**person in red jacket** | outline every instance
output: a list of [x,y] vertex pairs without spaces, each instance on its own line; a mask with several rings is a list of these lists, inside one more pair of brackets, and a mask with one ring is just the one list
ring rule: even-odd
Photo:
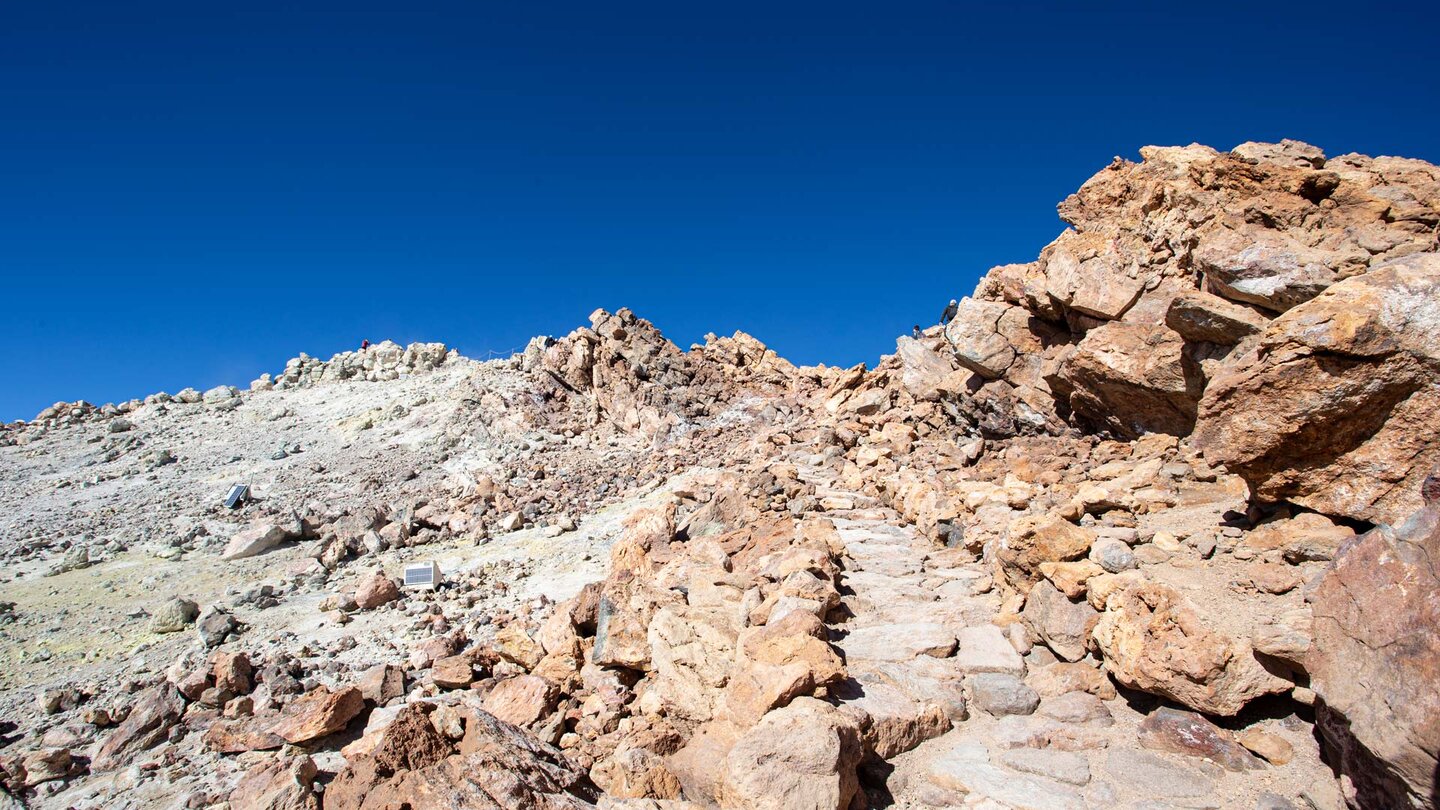
[[368,349],[370,343],[367,338],[362,340],[361,349],[362,351]]

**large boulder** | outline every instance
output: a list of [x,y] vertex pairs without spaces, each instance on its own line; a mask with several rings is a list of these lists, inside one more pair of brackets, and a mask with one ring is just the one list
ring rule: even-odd
[[1278,312],[1282,312],[1313,298],[1337,280],[1336,260],[1345,261],[1346,256],[1308,247],[1290,236],[1253,228],[1235,229],[1225,228],[1210,236],[1195,251],[1196,264],[1216,291],[1230,299],[1256,305]]
[[957,360],[968,369],[987,379],[1000,378],[1015,360],[1017,350],[1001,332],[1001,319],[1013,308],[1005,304],[966,297],[960,302],[956,315],[945,327],[945,336],[954,348]]
[[230,810],[319,810],[319,799],[312,788],[319,771],[310,757],[302,755],[294,758],[279,757],[263,762],[249,770],[227,797]]
[[1199,290],[1181,292],[1171,302],[1166,312],[1165,324],[1187,340],[1225,345],[1234,345],[1246,337],[1260,332],[1267,325],[1267,320],[1251,308]]
[[256,556],[277,547],[286,541],[290,534],[283,526],[272,523],[259,523],[236,533],[228,542],[221,555],[223,560],[233,560]]
[[1041,578],[1041,567],[1043,563],[1077,560],[1086,556],[1095,538],[1093,531],[1070,522],[1055,513],[1042,513],[1021,517],[1011,523],[1003,540],[996,551],[996,557],[1008,582],[1021,590],[1028,590],[1029,585]]
[[860,787],[856,770],[863,752],[860,731],[854,720],[829,704],[810,698],[799,698],[786,707],[772,711],[736,741],[726,757],[724,786],[721,791],[720,807],[751,810],[846,810]]
[[1163,325],[1108,323],[1090,331],[1062,360],[1058,371],[1048,379],[1053,390],[1075,415],[1096,427],[1127,439],[1153,432],[1184,436],[1191,432],[1204,382],[1199,364],[1187,354],[1183,337]]
[[1233,716],[1256,697],[1288,690],[1294,684],[1270,673],[1256,657],[1248,640],[1228,635],[1204,622],[1194,605],[1173,589],[1161,584],[1137,580],[1106,595],[1105,609],[1092,633],[1103,654],[1106,668],[1116,680],[1129,687],[1165,697],[1206,714]]
[[1339,283],[1273,321],[1254,349],[1229,360],[1211,381],[1200,404],[1193,442],[1209,463],[1222,465],[1245,478],[1258,498],[1268,501],[1288,500],[1322,513],[1374,522],[1398,523],[1419,507],[1418,484],[1440,459],[1440,443],[1433,441],[1440,409],[1440,290],[1440,254],[1410,255]]
[[1337,750],[1339,767],[1354,786],[1356,807],[1430,806],[1437,794],[1437,770],[1440,766],[1440,640],[1440,568],[1440,491],[1435,491],[1427,506],[1395,529],[1375,528],[1344,548],[1311,596],[1314,617],[1314,642],[1305,660],[1320,702],[1316,713],[1323,736]]
[[96,772],[125,766],[140,753],[165,741],[172,727],[178,723],[185,708],[184,699],[170,683],[162,683],[141,693],[123,723],[109,736],[91,762],[91,770]]
[[592,806],[596,793],[585,772],[554,748],[539,742],[519,729],[484,712],[472,710],[465,711],[463,737],[458,746],[436,730],[428,715],[437,709],[433,704],[413,703],[404,707],[368,752],[355,757],[324,791],[325,810],[381,810],[404,807],[410,810],[447,810],[460,807],[482,810],[578,810]]
[[364,709],[364,699],[360,690],[355,687],[347,687],[333,691],[323,685],[287,705],[284,713],[270,729],[272,733],[293,744],[298,744],[323,737],[341,730]]

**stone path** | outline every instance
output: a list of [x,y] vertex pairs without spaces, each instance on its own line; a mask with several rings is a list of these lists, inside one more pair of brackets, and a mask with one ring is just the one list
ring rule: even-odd
[[1015,808],[1039,810],[1290,807],[1268,790],[1295,795],[1297,774],[1270,770],[1238,777],[1205,760],[1159,753],[1140,748],[1136,728],[1150,707],[1134,707],[1116,696],[1104,677],[1090,681],[1106,699],[1078,690],[1061,675],[1069,665],[1058,664],[1042,647],[1023,657],[1003,629],[992,623],[1000,607],[984,565],[962,550],[938,548],[868,496],[836,489],[826,469],[809,467],[801,475],[814,482],[844,542],[847,559],[841,590],[846,620],[833,626],[833,643],[843,652],[850,677],[832,695],[838,704],[865,710],[867,748],[879,756],[863,765],[869,784],[886,784],[890,795],[870,796],[878,806]]

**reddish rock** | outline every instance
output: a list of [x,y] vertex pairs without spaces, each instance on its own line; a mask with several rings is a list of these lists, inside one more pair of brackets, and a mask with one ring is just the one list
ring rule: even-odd
[[318,810],[320,802],[312,787],[319,770],[307,755],[291,758],[278,757],[253,767],[240,780],[227,798],[230,810]]
[[1195,423],[1197,406],[1205,383],[1200,367],[1186,352],[1183,337],[1164,326],[1116,322],[1092,330],[1062,359],[1058,373],[1047,378],[1060,401],[1066,402],[1073,413],[1090,424],[1123,437],[1134,438],[1149,432],[1181,436],[1189,435]]
[[554,685],[540,677],[532,675],[522,675],[499,682],[486,696],[482,706],[485,710],[499,719],[517,726],[526,726],[546,715],[554,706],[557,694]]
[[1225,716],[1235,715],[1250,699],[1291,689],[1292,683],[1269,672],[1256,657],[1248,639],[1232,637],[1207,624],[1194,605],[1169,586],[1134,579],[1106,596],[1104,611],[1092,635],[1104,655],[1105,667],[1118,681],[1133,688],[1170,698],[1196,711]]
[[253,668],[245,653],[218,651],[212,655],[212,674],[216,688],[229,692],[233,695],[242,695],[251,692]]
[[74,763],[72,755],[68,749],[56,747],[29,752],[22,757],[20,768],[24,773],[23,784],[27,787],[32,787],[41,783],[65,778],[70,775]]
[[578,810],[592,806],[598,795],[583,771],[558,751],[484,712],[475,712],[466,721],[465,737],[457,748],[430,724],[424,704],[404,707],[371,753],[360,756],[335,778],[325,791],[325,810],[366,810],[403,807],[412,810],[451,810],[462,807],[480,810]]
[[184,677],[175,686],[186,700],[193,702],[199,700],[204,692],[212,686],[211,673],[202,669],[190,673]]
[[364,709],[364,699],[359,689],[350,686],[333,692],[323,685],[287,705],[281,718],[271,727],[270,731],[288,742],[296,744],[320,738],[341,730]]
[[1140,724],[1138,734],[1141,745],[1147,748],[1209,759],[1231,771],[1244,771],[1262,768],[1262,764],[1228,732],[1216,726],[1198,714],[1159,707]]
[[477,679],[473,667],[474,656],[468,653],[459,654],[438,659],[433,664],[431,674],[432,681],[438,686],[445,689],[463,689]]
[[725,758],[725,780],[720,793],[720,807],[753,810],[846,810],[860,787],[855,769],[864,753],[859,729],[852,719],[830,705],[811,698],[801,698],[784,708],[775,710],[737,740]]
[[1440,578],[1440,504],[1430,504],[1393,530],[1383,527],[1367,532],[1341,551],[1310,597],[1314,614],[1314,642],[1304,659],[1317,697],[1317,721],[1324,736],[1337,755],[1340,770],[1355,784],[1359,807],[1423,806],[1440,792],[1436,776],[1440,763],[1440,660]]
[[361,581],[356,590],[354,598],[357,606],[365,610],[372,609],[400,598],[400,591],[396,583],[379,571],[373,575]]
[[128,764],[136,755],[165,741],[171,728],[180,720],[185,708],[183,698],[175,688],[165,682],[141,693],[124,721],[109,736],[91,762],[91,770],[97,772],[121,767]]
[[398,667],[379,663],[362,673],[356,684],[367,701],[382,706],[405,693],[405,675]]
[[286,741],[268,730],[273,719],[241,718],[231,720],[215,722],[206,731],[203,738],[204,743],[213,750],[222,753],[239,753],[247,751],[274,750],[284,745]]
[[1340,282],[1274,320],[1252,350],[1227,360],[1211,381],[1201,403],[1193,441],[1210,464],[1220,464],[1245,478],[1259,500],[1287,500],[1324,514],[1396,524],[1420,506],[1420,484],[1440,460],[1440,444],[1434,441],[1434,416],[1440,408],[1440,303],[1440,254],[1422,253],[1404,257]]

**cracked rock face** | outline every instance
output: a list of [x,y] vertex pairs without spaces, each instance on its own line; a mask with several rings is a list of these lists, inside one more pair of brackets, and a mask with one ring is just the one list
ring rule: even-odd
[[1420,505],[1421,482],[1440,460],[1440,445],[1433,441],[1434,416],[1440,408],[1440,302],[1440,254],[1417,254],[1391,262],[1338,284],[1272,322],[1251,351],[1226,363],[1206,388],[1194,437],[1208,458],[1242,475],[1264,500],[1286,500],[1323,513],[1374,522],[1398,523]]
[[1440,679],[1440,567],[1440,505],[1432,502],[1394,529],[1376,528],[1344,547],[1310,598],[1315,617],[1313,643],[1304,660],[1321,703],[1318,715],[1324,736],[1342,753],[1341,767],[1352,779],[1360,806],[1422,806],[1437,794],[1437,763],[1440,759],[1440,696],[1433,687]]

